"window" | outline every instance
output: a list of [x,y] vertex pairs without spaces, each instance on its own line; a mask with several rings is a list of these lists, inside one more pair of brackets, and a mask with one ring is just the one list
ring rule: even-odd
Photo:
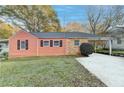
[[21,41],[20,46],[21,49],[26,49],[26,41]]
[[79,40],[75,40],[74,43],[75,46],[79,46],[80,45],[80,41]]
[[63,46],[62,41],[63,40],[44,40],[46,41],[42,40],[40,42],[40,46],[43,47],[62,47]]
[[0,48],[2,48],[2,45],[0,45]]
[[23,50],[26,49],[24,50],[28,50],[28,40],[20,41],[22,40],[17,40],[17,50],[21,50],[19,49]]
[[43,46],[47,46],[46,47],[50,46],[50,42],[48,41],[43,41]]
[[60,41],[54,41],[54,46],[56,47],[60,47]]
[[122,43],[120,38],[117,38],[117,44],[121,44]]

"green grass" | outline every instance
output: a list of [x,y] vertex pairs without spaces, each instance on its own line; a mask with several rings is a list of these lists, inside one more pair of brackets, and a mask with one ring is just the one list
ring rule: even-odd
[[14,59],[2,62],[0,62],[0,86],[13,86],[20,87],[25,86],[34,87],[32,86],[39,87],[64,87],[72,87],[77,86],[75,87],[83,86],[85,87],[90,86],[106,86],[98,79],[93,75],[90,73],[81,65],[76,61],[74,56],[60,56],[58,57],[40,57],[22,58]]
[[[124,50],[112,50],[112,54],[120,54],[124,55]],[[102,50],[97,50],[97,52],[105,53],[109,54],[109,50],[105,50],[101,49]]]

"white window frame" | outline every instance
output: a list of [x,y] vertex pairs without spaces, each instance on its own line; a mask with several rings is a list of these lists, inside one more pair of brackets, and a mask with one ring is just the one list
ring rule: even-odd
[[[44,40],[43,41],[43,47],[50,47],[50,40]],[[48,41],[49,46],[48,44],[48,46],[44,46],[44,42],[47,41]]]
[[78,40],[74,40],[74,46],[80,46],[80,40],[77,41],[79,41],[79,45],[76,45],[75,42],[76,41]]
[[[53,47],[60,47],[60,40],[54,40],[53,41]],[[57,46],[54,45],[54,43],[55,41],[59,41],[59,45]]]
[[[20,50],[26,50],[26,40],[20,40]],[[22,48],[21,46],[21,42],[24,41],[25,43],[25,48]]]
[[122,42],[121,38],[117,38],[117,44],[120,44],[118,45],[122,44]]

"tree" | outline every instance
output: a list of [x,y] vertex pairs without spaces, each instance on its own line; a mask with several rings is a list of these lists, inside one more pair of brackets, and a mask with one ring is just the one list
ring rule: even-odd
[[[101,20],[102,12],[101,8],[98,9],[98,10],[93,7],[91,8],[89,8],[87,13],[89,25],[90,27],[89,28],[91,32],[91,33],[96,34],[97,28],[97,26]],[[98,11],[98,12],[97,13],[97,11]]]
[[[124,8],[123,6],[97,6],[95,7],[91,7],[91,9],[88,9],[88,14],[87,12],[88,17],[89,27],[91,33],[95,34],[99,34],[103,36],[107,34],[110,29],[110,28],[114,27],[119,24],[123,24],[124,22],[124,12],[123,8]],[[94,47],[96,51],[96,44],[94,40]]]
[[[96,34],[97,31],[99,31],[97,28],[101,20],[102,15],[103,11],[102,13],[102,8],[101,7],[96,9],[95,7],[91,7],[93,8],[89,8],[87,13],[89,25],[90,32],[93,34]],[[94,39],[93,43],[95,52],[96,52],[96,43]]]
[[40,32],[42,31],[47,32],[56,31],[60,31],[60,26],[59,21],[55,12],[52,7],[47,5],[48,6],[41,6],[29,5],[31,6],[27,5],[28,6],[24,5],[20,6],[14,5],[16,6],[11,6],[7,5],[9,6],[1,6],[0,9],[0,17],[1,17],[6,20],[9,20],[13,25],[17,26],[22,29],[25,30],[32,32]]
[[91,33],[96,34],[102,34],[102,35],[106,33],[109,29],[110,28],[115,26],[119,24],[123,24],[124,22],[124,14],[123,10],[124,12],[123,8],[124,8],[123,6],[98,6],[96,7],[92,7],[89,9],[88,10],[87,16],[88,15],[89,28],[91,32]]
[[0,38],[4,39],[8,39],[11,35],[17,31],[19,29],[17,29],[14,27],[13,27],[10,25],[0,20]]
[[63,29],[64,31],[62,32],[83,32],[84,31],[84,27],[81,23],[75,22],[71,22],[67,24]]
[[113,19],[114,18],[113,26],[118,25],[123,25],[124,23],[124,6],[113,6],[113,11],[114,15]]

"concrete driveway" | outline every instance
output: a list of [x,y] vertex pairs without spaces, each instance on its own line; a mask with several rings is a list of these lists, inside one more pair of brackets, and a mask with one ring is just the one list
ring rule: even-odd
[[118,57],[106,55],[94,53],[95,54],[90,55],[90,57],[84,57],[76,58],[76,60],[80,63],[86,68],[93,74],[96,76],[103,82],[108,86],[111,87],[124,87],[124,57]]

